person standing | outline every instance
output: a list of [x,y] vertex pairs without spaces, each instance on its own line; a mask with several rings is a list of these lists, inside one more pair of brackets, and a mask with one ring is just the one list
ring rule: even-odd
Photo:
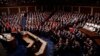
[[23,30],[24,30],[26,25],[27,13],[24,13],[23,17],[22,15],[21,25]]

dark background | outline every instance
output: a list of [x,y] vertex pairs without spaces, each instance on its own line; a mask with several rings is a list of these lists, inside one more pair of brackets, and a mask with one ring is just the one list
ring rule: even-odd
[[30,5],[38,5],[36,4],[41,5],[52,5],[50,6],[54,5],[52,6],[57,5],[74,5],[87,6],[99,6],[100,4],[100,0],[0,0],[0,6],[17,6]]

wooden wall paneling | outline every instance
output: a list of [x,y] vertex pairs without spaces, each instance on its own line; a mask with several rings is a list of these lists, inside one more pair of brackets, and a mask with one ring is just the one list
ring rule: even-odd
[[94,8],[93,11],[94,15],[96,13],[100,13],[100,8]]
[[17,7],[15,8],[9,8],[10,12],[10,14],[17,14],[19,11]]
[[91,12],[91,8],[89,7],[80,7],[80,13],[90,14]]
[[25,11],[26,13],[27,9],[26,7],[25,7],[20,7],[20,12]]
[[78,12],[79,11],[78,7],[74,7],[72,8],[73,12]]
[[35,7],[28,7],[28,12],[34,12],[35,11]]
[[0,14],[2,14],[2,12],[6,12],[4,13],[8,14],[8,9],[6,8],[0,8]]

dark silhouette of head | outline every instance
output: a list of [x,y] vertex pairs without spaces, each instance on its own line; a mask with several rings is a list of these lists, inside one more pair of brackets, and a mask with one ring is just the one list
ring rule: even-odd
[[24,13],[24,17],[27,17],[27,13]]

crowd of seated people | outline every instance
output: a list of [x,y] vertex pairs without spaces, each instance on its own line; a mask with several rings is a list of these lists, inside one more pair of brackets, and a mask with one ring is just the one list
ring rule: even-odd
[[[70,55],[74,56],[71,53],[75,54],[77,56],[94,56],[95,54],[95,45],[92,39],[89,38],[84,35],[86,34],[81,33],[78,29],[79,27],[83,27],[85,24],[86,23],[88,22],[93,23],[99,25],[100,23],[100,18],[99,16],[85,15],[87,14],[75,13],[65,12],[61,11],[63,12],[55,12],[54,15],[51,16],[51,18],[50,18],[46,21],[45,21],[47,17],[48,18],[49,17],[51,13],[52,12],[41,12],[27,13],[27,16],[25,28],[24,29],[21,25],[21,21],[23,14],[24,13],[20,14],[14,15],[3,16],[1,20],[4,25],[2,26],[5,26],[5,29],[2,30],[8,32],[13,32],[17,30],[18,31],[20,29],[27,31],[29,31],[37,35],[43,35],[41,36],[45,35],[47,37],[51,37],[51,40],[55,43],[55,47],[54,52],[55,52],[54,56],[59,56]],[[100,27],[98,30],[98,33],[100,33]],[[46,22],[43,25],[42,22]]]
[[96,16],[92,15],[86,15],[86,17],[81,19],[81,20],[78,21],[78,25],[77,26],[85,27],[84,26],[85,24],[86,26],[87,22],[89,27],[93,27],[95,30],[93,31],[99,34],[100,34],[100,15],[94,15]]
[[[48,22],[45,23],[47,24],[49,22],[54,22],[51,24],[55,24],[55,26],[53,30],[53,32],[58,36],[54,36],[56,37],[56,40],[53,41],[57,42],[56,45],[57,43],[56,49],[58,46],[58,51],[55,52],[59,52],[55,55],[60,55],[60,56],[64,54],[64,52],[67,53],[65,52],[67,47],[67,50],[70,49],[72,51],[74,51],[74,53],[77,52],[78,49],[78,54],[81,50],[83,54],[83,56],[88,56],[93,55],[92,51],[96,49],[95,48],[93,44],[93,41],[91,39],[81,36],[81,32],[78,30],[79,31],[75,33],[75,29],[76,31],[79,27],[83,27],[84,26],[86,22],[95,23],[93,24],[98,24],[99,25],[100,20],[99,16],[95,18],[95,16],[83,14],[77,13],[70,13],[62,12],[58,12],[56,13],[50,18]],[[51,25],[51,31],[53,26],[54,25]],[[100,28],[97,29],[99,30],[98,33],[100,33],[100,29],[99,31]],[[83,48],[79,50],[79,49],[76,48]],[[67,43],[67,45],[63,45],[66,43]],[[66,47],[65,49],[62,48]],[[89,22],[92,21],[94,22]],[[77,55],[80,56],[82,55]],[[68,52],[70,51],[67,51]]]
[[[45,19],[49,16],[50,12],[39,12],[29,13],[27,14],[27,18],[24,20],[26,20],[25,24],[25,28],[23,29],[22,24],[21,26],[22,17],[24,16],[24,12],[20,13],[12,15],[6,15],[2,16],[0,20],[2,25],[2,27],[7,28],[9,28],[10,31],[9,32],[18,30],[19,29],[25,30],[35,29],[39,28],[36,26],[40,26],[41,23],[45,21],[43,20],[47,20]],[[2,30],[5,31],[5,29]]]
[[57,34],[54,34],[58,36],[56,36],[56,40],[52,40],[55,41],[55,54],[53,55],[58,56],[56,55],[63,56],[61,55],[65,56],[68,55],[71,56],[69,55],[74,56],[72,55],[81,56],[92,56],[93,55],[94,56],[95,52],[95,45],[91,39],[85,36],[86,35],[80,32],[81,31],[75,30],[72,34],[70,31],[62,30],[64,31],[59,30],[58,29]]
[[[78,13],[74,13],[62,12],[57,12],[52,16],[50,17],[48,21],[46,21],[45,20],[47,19],[51,13],[52,12],[35,12],[33,13],[27,13],[26,25],[25,26],[23,30],[28,30],[29,28],[29,30],[33,29],[37,30],[35,29],[40,30],[45,30],[43,31],[47,30],[50,31],[48,30],[52,30],[56,29],[57,31],[57,28],[66,27],[71,25],[72,26],[78,28],[78,27],[82,27],[87,23],[93,23],[98,25],[99,27],[100,22],[99,24],[100,20],[99,16],[95,16]],[[2,18],[3,24],[7,27],[5,28],[9,28],[9,27],[13,29],[12,31],[14,31],[16,29],[21,28],[21,22],[23,14],[24,13],[19,13],[15,15],[2,16]],[[100,32],[100,28],[97,28],[97,32],[99,33]],[[45,22],[43,25],[42,22],[44,22],[44,20]]]

